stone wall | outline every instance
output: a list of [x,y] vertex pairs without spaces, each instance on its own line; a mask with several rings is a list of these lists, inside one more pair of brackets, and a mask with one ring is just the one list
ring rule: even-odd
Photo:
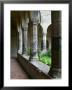
[[52,78],[48,75],[47,75],[40,70],[38,70],[40,69],[36,67],[36,66],[29,62],[30,61],[24,58],[24,57],[19,54],[17,54],[18,57],[17,58],[18,62],[22,65],[21,66],[28,74],[32,79],[50,79]]

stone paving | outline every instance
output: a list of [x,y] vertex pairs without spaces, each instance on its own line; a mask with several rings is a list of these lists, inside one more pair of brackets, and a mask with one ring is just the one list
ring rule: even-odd
[[17,59],[12,58],[11,61],[11,79],[29,79],[29,78],[25,71],[24,71],[16,60]]

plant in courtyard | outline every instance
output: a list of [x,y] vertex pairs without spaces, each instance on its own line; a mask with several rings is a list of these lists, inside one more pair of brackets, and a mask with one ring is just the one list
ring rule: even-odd
[[38,53],[39,56],[39,60],[42,62],[51,66],[51,50],[47,50],[49,51],[47,53],[43,53],[43,55],[40,51],[39,54]]
[[[44,62],[42,63],[47,64],[51,66],[51,62],[52,64],[51,59],[51,50],[50,49],[46,52],[48,53],[40,53],[42,52],[39,48],[38,51],[38,55],[39,61]],[[30,48],[29,47],[27,52],[29,56],[30,54],[30,58],[32,55],[32,49]]]

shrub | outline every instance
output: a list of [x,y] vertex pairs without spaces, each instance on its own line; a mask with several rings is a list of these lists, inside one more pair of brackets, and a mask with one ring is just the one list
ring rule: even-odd
[[[44,62],[42,63],[47,64],[51,66],[52,61],[51,60],[51,50],[50,49],[46,52],[48,53],[41,53],[41,51],[42,50],[38,49],[38,53],[39,61]],[[29,56],[30,55],[31,57],[32,53],[32,49],[30,48],[29,47],[27,52]]]
[[52,64],[51,59],[51,50],[47,50],[49,51],[47,53],[43,53],[43,55],[40,51],[38,54],[39,56],[39,60],[45,64],[47,64],[51,66],[51,62]]
[[51,65],[51,57],[45,56],[44,55],[40,57],[40,61],[41,61],[46,64]]

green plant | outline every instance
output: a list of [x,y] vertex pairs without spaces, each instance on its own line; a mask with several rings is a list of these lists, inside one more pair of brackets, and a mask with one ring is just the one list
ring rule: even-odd
[[38,53],[39,56],[39,60],[45,64],[47,64],[51,66],[52,61],[51,60],[51,50],[47,50],[49,51],[47,53],[43,53],[43,55],[40,51],[39,54]]

